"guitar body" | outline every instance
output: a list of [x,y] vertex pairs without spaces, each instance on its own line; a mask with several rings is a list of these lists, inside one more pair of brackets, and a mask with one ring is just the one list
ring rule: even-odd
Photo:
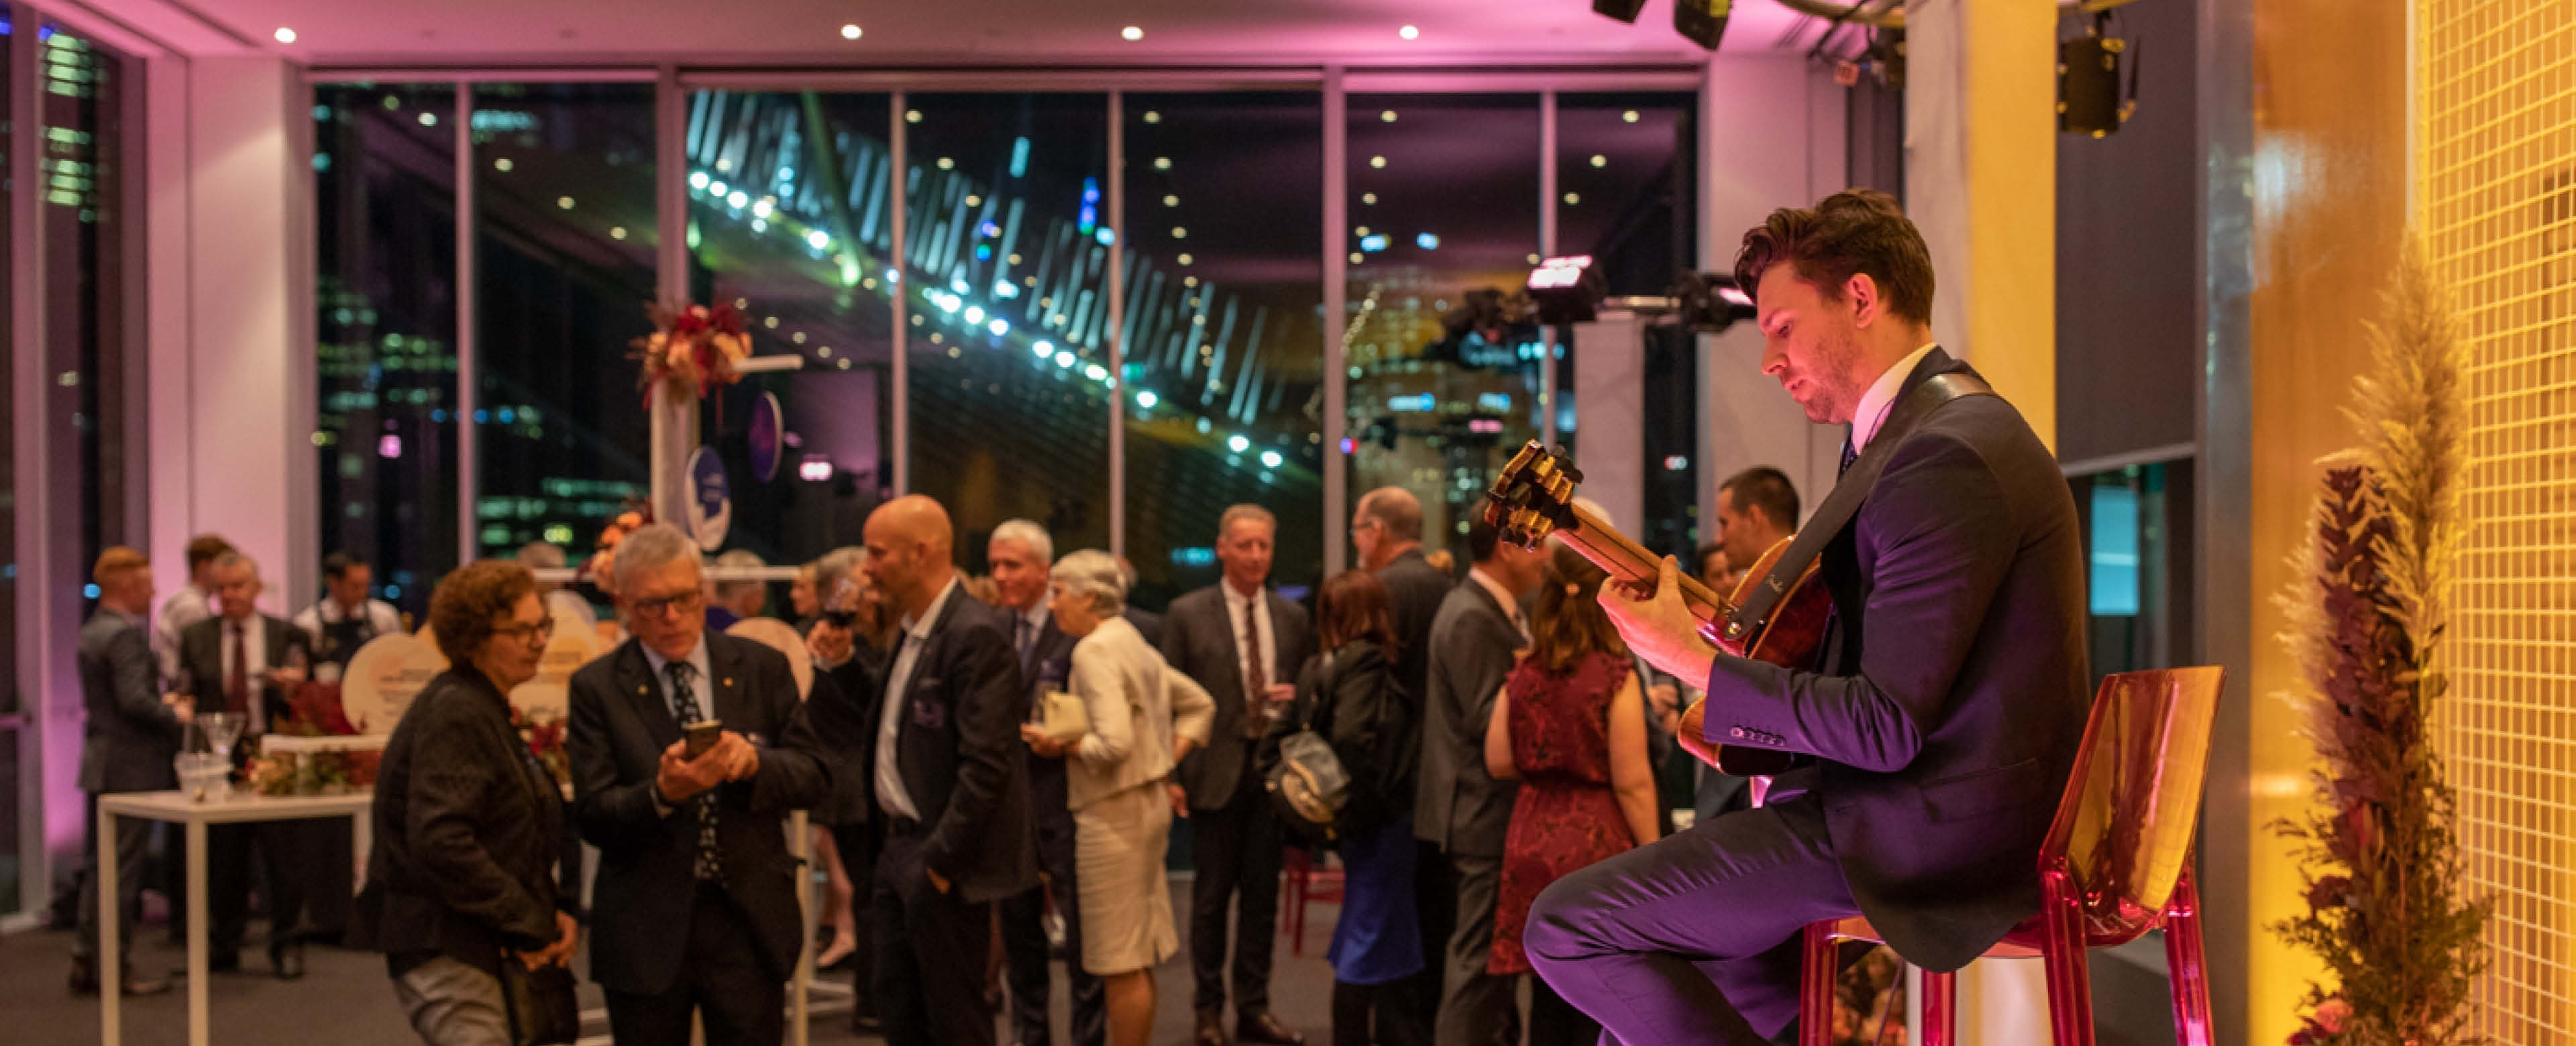
[[[1729,654],[1803,671],[1817,668],[1832,601],[1815,563],[1808,563],[1795,579],[1772,577],[1793,539],[1782,539],[1757,560],[1736,592],[1722,597],[1685,572],[1679,579],[1683,602],[1702,623],[1701,635]],[[1533,550],[1553,536],[1620,582],[1652,582],[1659,576],[1661,559],[1575,502],[1574,491],[1582,476],[1569,461],[1532,441],[1501,470],[1488,493],[1486,519],[1500,530],[1503,539]],[[1719,745],[1713,753],[1685,744],[1722,772],[1747,777],[1767,777],[1786,771],[1805,758],[1800,754],[1765,748]],[[1753,595],[1755,585],[1778,584],[1786,590],[1769,617],[1740,636],[1727,635],[1731,610]]]
[[[1723,627],[1714,621],[1702,630],[1719,648],[1733,655],[1802,671],[1817,669],[1833,602],[1816,563],[1811,563],[1795,578],[1784,582],[1788,593],[1777,603],[1769,620],[1753,633],[1739,639],[1723,636]],[[1768,777],[1787,771],[1804,757],[1775,749],[1720,744],[1713,763],[1721,772],[1748,777]],[[1754,587],[1769,581],[1795,536],[1777,541],[1748,571],[1736,591],[1729,594],[1728,605],[1740,605],[1752,596]]]

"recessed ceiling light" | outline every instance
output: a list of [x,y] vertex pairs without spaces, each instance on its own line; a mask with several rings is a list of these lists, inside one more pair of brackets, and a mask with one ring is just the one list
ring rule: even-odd
[[1622,115],[1623,121],[1629,123],[1635,123],[1639,121],[1641,115],[1635,110],[1625,110]]
[[861,27],[855,24],[846,24],[840,28],[840,34],[844,39],[853,40],[860,39],[863,34]]
[[1420,32],[1416,26],[1407,24],[1398,29],[1398,34],[1402,39],[1411,40],[1418,38]]
[[1382,122],[1392,123],[1397,121],[1398,115],[1395,110],[1389,109],[1381,112],[1381,118]]
[[1131,25],[1124,27],[1121,31],[1122,38],[1128,41],[1139,41],[1144,34],[1141,27]]
[[273,34],[275,39],[282,44],[294,44],[298,38],[296,32],[290,28],[280,27]]
[[1591,166],[1598,168],[1605,167],[1607,162],[1606,156],[1601,154],[1595,154],[1590,159]]

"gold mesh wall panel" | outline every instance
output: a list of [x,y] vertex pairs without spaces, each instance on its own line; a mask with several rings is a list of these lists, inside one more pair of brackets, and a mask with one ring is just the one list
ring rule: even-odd
[[2576,1041],[2576,548],[2576,246],[2576,0],[2417,0],[2416,17],[2419,218],[2438,270],[2455,290],[2469,345],[2470,453],[2465,508],[2472,525],[2458,575],[2450,644],[2455,685],[2440,716],[2438,733],[2458,796],[2472,894],[2493,899],[2489,971],[2476,990],[2476,1029],[2501,1046],[2536,1046]]

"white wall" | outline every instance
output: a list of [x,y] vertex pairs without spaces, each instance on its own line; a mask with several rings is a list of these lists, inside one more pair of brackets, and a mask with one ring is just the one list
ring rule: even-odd
[[[1744,233],[1776,208],[1808,205],[1845,185],[1845,90],[1799,55],[1713,58],[1702,112],[1702,203],[1701,268],[1712,272],[1730,269]],[[1843,430],[1807,422],[1801,408],[1758,370],[1763,338],[1751,323],[1740,323],[1720,335],[1703,337],[1699,516],[1703,541],[1713,533],[1717,487],[1741,469],[1765,464],[1784,470],[1796,484],[1803,509],[1811,508],[1833,484]]]
[[[270,590],[263,604],[279,614],[308,599],[318,584],[318,513],[313,444],[316,381],[312,351],[311,100],[298,68],[270,57],[200,57],[184,63],[181,97],[154,92],[155,196],[155,266],[180,266],[179,279],[156,270],[155,288],[181,283],[167,305],[185,308],[181,330],[154,323],[152,454],[156,464],[153,533],[161,582],[171,588],[185,581],[178,546],[194,533],[219,533],[259,563]],[[159,158],[175,140],[186,169],[166,173]],[[158,181],[165,173],[180,180],[174,188]]]

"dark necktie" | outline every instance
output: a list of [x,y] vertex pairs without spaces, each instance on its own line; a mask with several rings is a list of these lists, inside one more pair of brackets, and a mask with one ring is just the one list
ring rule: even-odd
[[1838,480],[1852,467],[1857,457],[1857,451],[1848,436],[1841,451],[1837,475]]
[[233,713],[246,715],[249,709],[249,694],[246,649],[246,631],[243,625],[234,622],[228,626],[231,650],[230,670],[227,674],[225,694],[227,709]]
[[[717,815],[716,790],[710,789],[691,799],[699,824],[694,870],[696,878],[703,880],[721,880],[722,864],[717,839]],[[673,661],[666,663],[665,672],[683,726],[704,720],[702,709],[691,683],[695,675],[694,667],[689,662]]]
[[1255,602],[1245,605],[1245,629],[1243,635],[1244,659],[1248,666],[1247,678],[1246,709],[1242,728],[1245,736],[1258,739],[1266,734],[1268,725],[1266,718],[1268,679],[1261,652],[1259,625],[1259,604]]

